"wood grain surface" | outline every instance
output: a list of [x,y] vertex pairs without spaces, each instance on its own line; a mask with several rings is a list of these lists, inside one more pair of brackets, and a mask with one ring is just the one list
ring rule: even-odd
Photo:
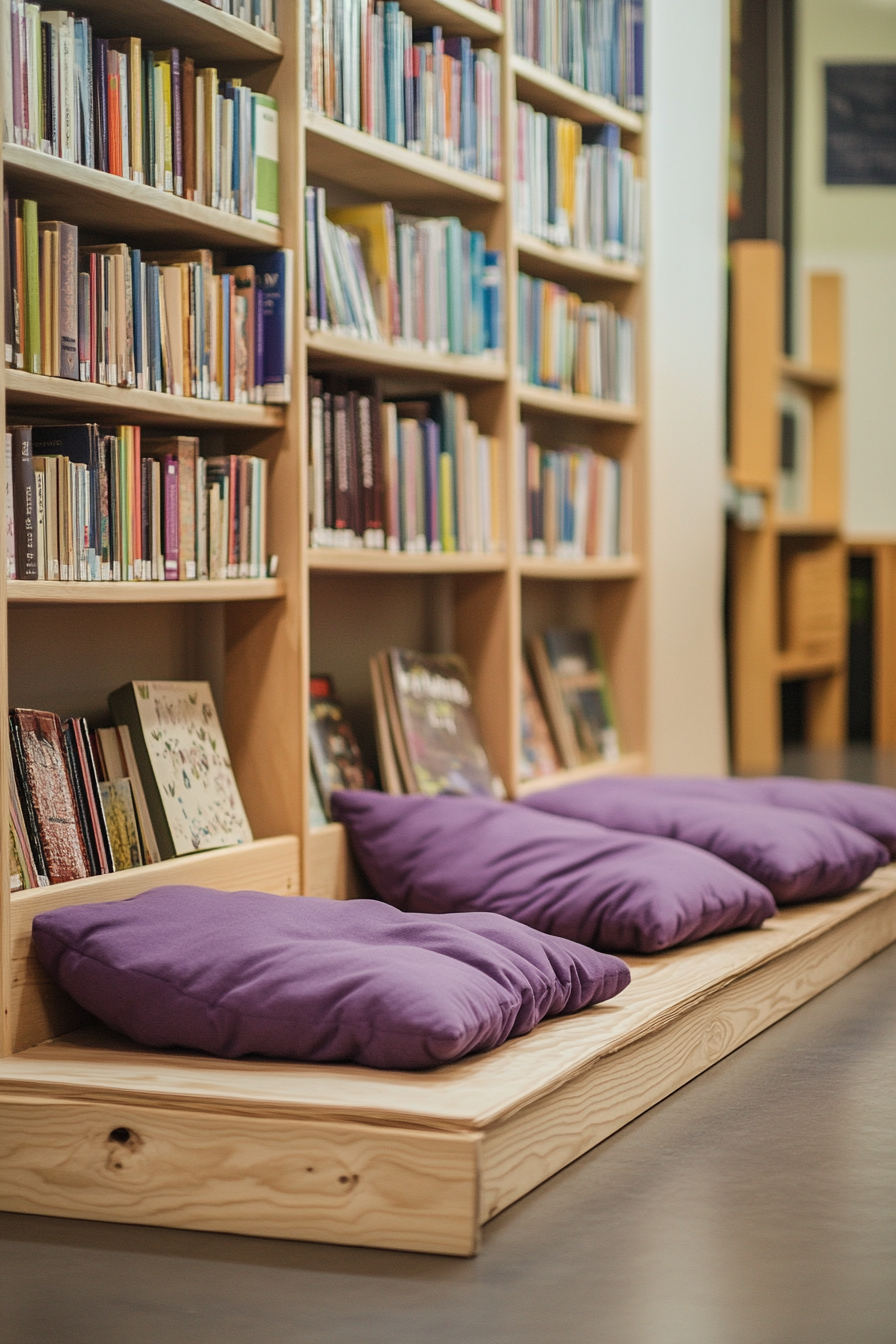
[[0,1208],[37,1214],[465,1255],[474,1254],[478,1238],[478,1135],[448,1135],[333,1122],[278,1120],[143,1108],[117,1102],[87,1103],[6,1096],[0,1109]]

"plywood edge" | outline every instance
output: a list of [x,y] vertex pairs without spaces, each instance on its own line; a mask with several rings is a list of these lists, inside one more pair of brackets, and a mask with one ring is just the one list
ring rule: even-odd
[[274,1119],[150,1108],[112,1100],[87,1102],[7,1094],[0,1096],[0,1209],[13,1212],[466,1256],[477,1253],[479,1237],[479,1135],[373,1128],[362,1124],[315,1120]]
[[884,901],[868,907],[814,939],[800,943],[744,976],[734,978],[658,1029],[595,1062],[549,1094],[485,1131],[480,1217],[486,1221],[692,1079],[896,941],[896,892]]

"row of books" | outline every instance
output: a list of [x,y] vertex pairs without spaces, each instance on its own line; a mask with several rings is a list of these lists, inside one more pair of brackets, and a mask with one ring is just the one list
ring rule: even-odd
[[598,254],[610,260],[642,264],[644,248],[644,198],[643,159],[621,148],[621,133],[616,125],[582,126],[573,120],[541,114],[526,103],[516,103],[516,150],[514,184],[514,224],[522,232],[564,247],[570,246]]
[[[503,784],[490,764],[474,706],[472,680],[464,660],[455,654],[430,654],[398,648],[380,650],[369,659],[380,785],[389,794],[506,796]],[[592,631],[554,629],[531,637],[521,668],[521,781],[533,779],[602,760],[618,759],[619,744],[609,683],[597,641]],[[311,825],[323,825],[330,819],[330,798],[335,790],[371,788],[374,776],[361,754],[357,737],[328,674],[316,674],[310,680]]]
[[514,0],[514,40],[517,53],[533,61],[549,72],[593,94],[604,96],[631,110],[642,111],[645,105],[644,60],[644,0]]
[[247,456],[202,457],[197,439],[184,436],[161,439],[143,438],[139,426],[121,426],[111,432],[94,424],[9,427],[6,436],[6,473],[5,524],[7,577],[28,580],[98,582],[260,578],[269,573],[266,536],[267,465],[263,459]]
[[520,273],[518,277],[518,356],[520,377],[529,383],[630,405],[635,404],[635,328],[632,320],[621,315],[607,302],[586,302],[562,286]]
[[9,779],[9,877],[13,891],[117,872],[187,854],[253,840],[233,774],[208,682],[131,682],[107,697],[115,726],[90,731],[84,718],[63,719],[49,710],[13,709],[9,716],[12,768]]
[[204,0],[212,7],[226,14],[240,19],[273,35],[277,34],[277,0]]
[[607,558],[629,553],[632,549],[627,465],[585,447],[574,447],[545,450],[532,440],[530,427],[520,424],[518,436],[518,479],[520,483],[518,533],[521,553],[539,556],[547,555],[572,560],[594,557]]
[[448,552],[494,553],[503,550],[500,440],[482,433],[469,416],[466,396],[449,390],[416,401],[380,402],[371,385],[348,386],[338,380],[308,377],[310,534],[313,547],[355,547],[413,553]]
[[220,79],[216,67],[200,68],[177,48],[144,52],[140,37],[94,38],[89,20],[64,10],[46,10],[26,0],[9,0],[10,25],[4,43],[4,136],[5,140],[228,212],[273,225],[279,225],[279,134],[277,101],[244,85],[240,79]]
[[305,10],[306,79],[305,100],[307,109],[463,170],[497,180],[501,172],[500,106],[500,59],[490,48],[474,49],[469,37],[445,37],[440,27],[415,31],[411,16],[402,10],[396,0],[310,0]]
[[425,219],[395,214],[389,202],[327,210],[325,188],[306,187],[305,199],[306,295],[308,329],[332,331],[370,341],[389,341],[441,353],[495,356],[503,349],[503,254],[486,250],[484,233],[465,229],[456,217]]
[[293,266],[290,250],[252,255],[242,264],[214,270],[211,250],[202,248],[185,251],[144,251],[121,244],[79,247],[78,228],[62,221],[39,221],[37,202],[4,196],[6,364],[28,372],[111,386],[130,387],[182,396],[242,403],[283,403],[290,399]]

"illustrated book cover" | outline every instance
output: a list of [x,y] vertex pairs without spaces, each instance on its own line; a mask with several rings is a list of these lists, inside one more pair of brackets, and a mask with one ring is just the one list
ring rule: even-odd
[[549,630],[530,639],[529,646],[532,668],[564,767],[571,768],[601,760],[613,760],[619,757],[619,746],[608,680],[594,635],[588,630]]

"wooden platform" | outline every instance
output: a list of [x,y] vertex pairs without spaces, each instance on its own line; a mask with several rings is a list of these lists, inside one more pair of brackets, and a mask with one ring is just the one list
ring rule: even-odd
[[568,1019],[554,1021],[492,1053],[424,1074],[379,1072],[351,1066],[314,1066],[262,1061],[227,1062],[183,1053],[143,1051],[101,1029],[83,1029],[0,1062],[0,1208],[13,1211],[463,1255],[476,1254],[482,1224],[612,1133],[896,939],[896,865],[881,870],[856,893],[839,901],[789,910],[754,932],[735,934],[661,956],[632,959],[633,984],[618,1000]]

